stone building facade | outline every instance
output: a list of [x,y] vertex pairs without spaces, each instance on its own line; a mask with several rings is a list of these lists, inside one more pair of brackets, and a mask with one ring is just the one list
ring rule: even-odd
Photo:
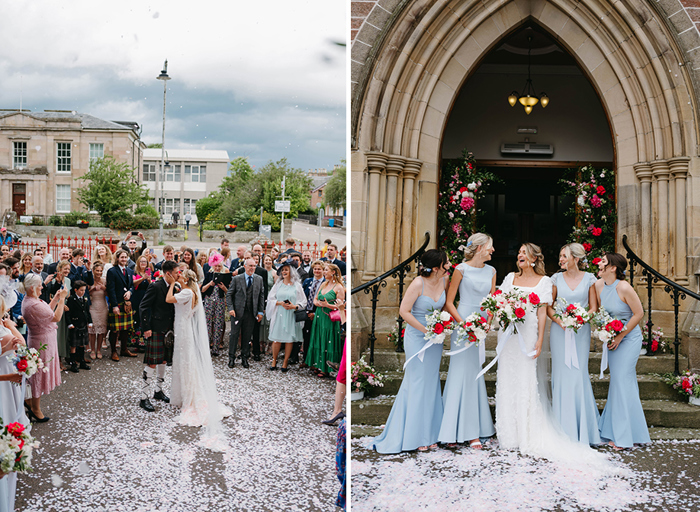
[[82,182],[77,179],[88,172],[91,159],[111,155],[116,161],[126,163],[136,169],[140,167],[145,146],[140,139],[140,129],[136,123],[105,121],[92,116],[71,111],[0,111],[0,213],[10,209],[20,215],[49,215],[66,213],[84,208],[78,203],[76,192]]
[[[352,2],[351,142],[353,286],[364,283],[388,270],[414,252],[429,231],[435,241],[440,172],[445,158],[452,158],[459,142],[477,154],[486,148],[469,146],[481,131],[513,133],[531,124],[550,126],[548,134],[562,150],[551,158],[561,167],[587,162],[589,153],[614,169],[617,176],[618,250],[622,252],[621,237],[626,234],[630,244],[642,259],[676,282],[697,290],[695,276],[700,264],[700,163],[698,141],[698,105],[700,98],[700,5],[694,0],[622,0],[616,3],[605,0],[508,0],[488,2],[473,0],[383,0]],[[556,88],[547,110],[515,118],[505,101],[509,93],[524,83],[527,48],[511,43],[527,31],[548,39],[550,57],[540,69],[532,68],[535,85],[540,79]],[[376,330],[387,333],[397,313],[396,291],[390,285],[381,297]],[[489,163],[503,167],[514,165],[538,176],[543,160],[528,156],[510,157],[500,155]],[[654,293],[653,309],[661,312],[653,321],[672,327],[671,300],[666,293]],[[557,112],[567,120],[562,126],[575,127],[590,121],[592,128],[563,134],[551,119]],[[369,309],[368,295],[355,298],[358,322]],[[499,98],[494,100],[484,82],[498,85]],[[572,103],[570,84],[582,83]],[[480,117],[457,122],[464,114],[479,113]],[[606,135],[602,143],[586,134]],[[694,307],[692,300],[682,302],[685,309]],[[575,103],[583,103],[584,111],[575,110]],[[495,148],[507,140],[494,140]]]

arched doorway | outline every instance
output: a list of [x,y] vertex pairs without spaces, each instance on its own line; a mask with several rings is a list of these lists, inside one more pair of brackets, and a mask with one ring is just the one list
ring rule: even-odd
[[[488,186],[488,195],[479,202],[484,229],[494,237],[495,251],[492,262],[501,277],[513,270],[515,257],[521,242],[530,241],[542,246],[548,272],[556,272],[559,248],[567,241],[574,219],[567,215],[576,199],[562,194],[560,183],[567,169],[595,162],[595,166],[613,168],[614,148],[608,120],[596,91],[573,57],[554,37],[532,20],[528,20],[495,43],[489,53],[485,54],[461,87],[451,108],[442,139],[442,170],[450,167],[465,148],[473,152],[479,165],[501,178],[502,182]],[[531,79],[538,94],[546,91],[549,102],[545,109],[538,103],[528,116],[520,103],[512,106],[505,100],[512,89],[521,92],[528,76],[528,51],[531,55]],[[538,152],[530,151],[537,146]]]

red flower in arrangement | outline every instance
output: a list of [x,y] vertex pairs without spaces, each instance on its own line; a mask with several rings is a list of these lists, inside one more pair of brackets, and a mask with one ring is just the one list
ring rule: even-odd
[[540,300],[539,296],[535,293],[533,291],[528,297],[529,300],[531,304],[536,305],[540,304]]
[[602,206],[602,202],[600,198],[596,195],[594,194],[591,199],[590,202],[593,207],[598,208]]
[[593,265],[597,265],[602,261],[600,257],[597,257],[592,260]]
[[624,325],[620,320],[615,319],[609,324],[612,329],[617,332],[622,332]]
[[522,319],[525,315],[525,310],[522,308],[516,308],[514,311],[515,314],[518,319]]
[[652,340],[652,346],[651,344],[652,352],[656,352],[658,349],[658,341],[656,340]]
[[590,252],[592,250],[592,246],[590,243],[586,242],[585,242],[582,244],[586,252]]
[[593,237],[594,236],[600,236],[602,233],[602,228],[598,228],[594,227],[592,230]]
[[566,309],[567,312],[570,312],[576,309],[576,306],[573,304],[569,304]]
[[493,295],[495,296],[498,295],[502,294],[502,290],[498,289],[496,289]]
[[577,315],[576,318],[577,322],[581,325],[583,325],[585,323],[583,317],[579,315]]
[[18,371],[23,371],[27,369],[28,365],[27,361],[24,359],[22,359],[17,362],[16,367]]
[[25,429],[24,425],[18,422],[8,424],[7,428],[9,433],[16,437],[20,436],[24,430]]
[[601,185],[599,185],[596,190],[597,194],[600,195],[604,195],[606,192],[605,188]]
[[682,381],[682,386],[684,391],[689,394],[691,393],[692,387],[690,382],[688,378],[684,378]]
[[476,335],[472,332],[470,332],[468,336],[470,342],[472,342],[472,343],[477,341],[477,339]]
[[459,189],[459,193],[461,194],[469,190],[468,189],[467,187],[462,187]]
[[444,327],[443,324],[439,323],[438,323],[434,326],[433,330],[435,334],[440,334],[444,331]]

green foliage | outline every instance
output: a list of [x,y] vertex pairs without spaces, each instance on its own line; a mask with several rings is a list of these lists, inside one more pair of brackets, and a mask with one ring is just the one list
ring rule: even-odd
[[135,215],[144,215],[150,217],[152,217],[158,219],[158,213],[156,209],[152,206],[150,205],[143,205],[138,207],[135,211]]
[[89,220],[89,214],[85,212],[73,211],[63,216],[63,225],[69,227],[76,227],[78,220]]
[[36,226],[44,226],[44,218],[40,216],[33,216],[32,218],[31,225]]
[[204,222],[212,219],[220,204],[220,200],[217,193],[211,193],[206,197],[198,200],[195,206],[195,210],[200,224]]
[[252,181],[257,181],[259,185],[261,204],[266,211],[274,212],[275,200],[281,200],[282,184],[282,178],[286,177],[285,198],[290,201],[290,212],[284,216],[291,218],[296,217],[300,211],[304,211],[308,208],[310,200],[310,191],[312,180],[300,169],[294,169],[289,166],[287,159],[283,158],[277,162],[270,162],[257,173]]
[[260,216],[258,211],[254,208],[241,208],[234,213],[229,223],[238,225],[242,225],[246,223],[250,219],[255,216],[259,219]]
[[247,183],[252,178],[254,171],[252,167],[249,163],[246,157],[238,157],[230,162],[229,172],[231,176],[227,176],[221,184],[225,183],[227,178],[232,178],[230,179],[238,184]]
[[150,216],[141,214],[139,215],[133,215],[128,212],[122,211],[114,215],[111,219],[109,224],[109,228],[114,230],[123,231],[137,230],[154,229],[158,228],[159,223],[157,218]]
[[61,216],[57,215],[54,215],[50,216],[48,221],[49,225],[54,226],[60,226],[63,224],[63,220]]
[[346,209],[346,168],[344,164],[343,166],[337,169],[328,183],[325,188],[324,199],[324,203],[331,208],[336,209]]
[[150,149],[162,149],[163,146],[162,143],[153,143],[146,146]]
[[[263,214],[263,224],[267,225],[267,224],[271,225],[271,230],[274,232],[279,232],[281,228],[281,216],[277,216],[266,211]],[[259,213],[255,213],[250,219],[246,221],[243,227],[243,230],[248,231],[258,231],[259,226],[260,222],[260,217]]]
[[109,156],[90,161],[90,171],[78,179],[88,182],[78,190],[78,201],[89,209],[97,211],[105,222],[111,222],[116,212],[128,210],[135,206],[140,207],[148,203],[148,189],[136,183],[134,170],[125,163],[120,163]]

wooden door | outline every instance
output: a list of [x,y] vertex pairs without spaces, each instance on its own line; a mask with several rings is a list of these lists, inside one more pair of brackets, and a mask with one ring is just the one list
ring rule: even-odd
[[12,201],[13,207],[13,211],[19,216],[26,215],[26,184],[20,183],[13,183],[13,197]]

